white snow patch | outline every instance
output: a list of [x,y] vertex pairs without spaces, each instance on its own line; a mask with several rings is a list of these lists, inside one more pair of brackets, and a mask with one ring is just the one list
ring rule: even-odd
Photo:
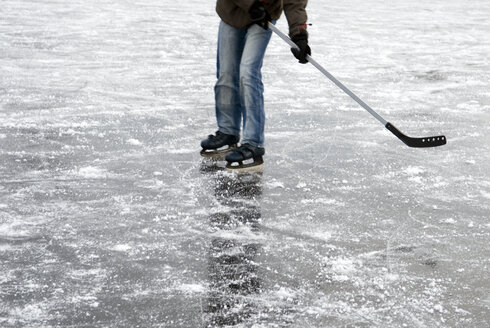
[[282,182],[278,181],[271,181],[266,183],[266,186],[272,189],[285,188],[284,184]]
[[3,284],[12,280],[17,279],[13,274],[11,269],[11,271],[4,272],[3,271],[1,276],[0,274],[0,284]]
[[282,139],[290,137],[295,135],[295,132],[287,131],[277,131],[275,132],[268,132],[266,138],[269,139]]
[[419,166],[409,166],[402,172],[409,176],[408,180],[417,183],[422,184],[423,182],[423,177],[421,176],[420,175],[426,171],[421,167]]
[[142,142],[136,139],[132,138],[130,140],[129,138],[126,142],[131,145],[135,146],[139,146],[142,145]]
[[356,270],[357,262],[352,259],[344,258],[338,258],[329,262],[332,267],[333,279],[337,281],[347,281],[351,279],[351,277]]
[[21,318],[24,320],[28,320],[30,321],[37,320],[41,319],[44,314],[45,314],[45,310],[40,307],[42,306],[35,304],[30,304],[22,308],[20,307],[16,307],[10,310],[10,316],[16,318]]
[[0,225],[0,236],[1,236],[5,238],[23,238],[28,237],[32,234],[31,233],[28,229],[25,229],[25,224],[19,222],[16,222],[12,223],[5,223]]
[[77,133],[74,129],[70,128],[68,128],[65,132],[64,130],[64,134],[69,135],[75,135]]
[[460,308],[455,308],[455,310],[454,311],[459,314],[464,315],[471,315],[471,312],[465,310]]
[[193,153],[197,151],[194,149],[188,149],[182,148],[184,149],[167,149],[166,152],[170,154],[182,154]]
[[143,188],[152,189],[159,189],[163,187],[164,186],[164,182],[158,179],[153,179],[149,180],[144,180],[137,183],[136,184],[141,187]]
[[73,304],[88,303],[92,304],[97,303],[98,305],[98,302],[96,302],[96,298],[97,299],[95,295],[92,295],[88,294],[90,295],[76,295],[71,297],[71,301]]
[[416,176],[421,174],[425,172],[425,171],[422,167],[416,166],[409,166],[404,170],[402,171],[406,174],[410,176]]
[[78,270],[74,270],[70,272],[71,276],[78,279],[86,279],[88,275],[89,276],[94,277],[99,277],[103,276],[106,272],[106,271],[102,269],[96,268],[97,269]]
[[316,232],[312,232],[306,233],[306,235],[312,237],[312,238],[321,240],[326,241],[330,240],[332,237],[332,232],[330,231],[314,231]]
[[341,206],[345,206],[345,203],[343,202],[338,201],[334,199],[328,198],[319,198],[315,199],[305,199],[301,200],[301,203],[304,204],[319,204],[330,205]]
[[168,125],[163,128],[164,131],[183,130],[186,128],[186,125],[182,124],[176,124],[174,125]]
[[389,180],[394,178],[395,176],[395,172],[391,171],[387,171],[389,172],[386,172],[374,175],[374,176],[376,179],[385,180]]
[[489,193],[485,191],[481,190],[480,192],[483,197],[487,199],[490,199],[490,193]]
[[109,249],[115,251],[122,252],[126,252],[130,250],[131,250],[132,247],[128,245],[124,244],[118,244]]
[[304,182],[299,182],[296,186],[296,188],[300,189],[303,188],[304,188],[308,185]]
[[[10,251],[14,248],[11,245],[7,244],[0,244],[0,253],[3,252]],[[1,279],[0,282],[2,281]]]
[[86,166],[88,167],[83,167],[78,169],[77,174],[78,175],[84,178],[91,179],[107,178],[108,172],[104,169],[92,166]]
[[423,184],[423,180],[422,177],[416,176],[418,177],[412,177],[408,178],[408,180],[413,182],[421,184],[422,182]]
[[152,173],[154,174],[152,175],[157,176],[162,176],[163,174],[163,173],[159,171],[156,171]]
[[295,296],[295,292],[294,292],[291,290],[284,287],[280,287],[276,294],[280,299],[285,300],[292,300]]
[[442,305],[441,304],[437,304],[434,306],[434,310],[440,313],[443,313],[444,309]]
[[207,288],[205,286],[198,284],[182,284],[178,289],[186,293],[202,293],[206,292]]
[[7,136],[6,134],[0,134],[0,139],[4,139],[8,137]]
[[385,276],[385,277],[387,280],[392,282],[397,280],[399,279],[399,275],[395,273],[387,273]]
[[451,218],[446,218],[448,219],[441,220],[441,223],[451,224],[455,224],[457,221],[455,219]]
[[24,281],[23,287],[32,291],[33,290],[39,289],[42,286],[38,284],[37,284],[32,281],[26,281],[25,283]]

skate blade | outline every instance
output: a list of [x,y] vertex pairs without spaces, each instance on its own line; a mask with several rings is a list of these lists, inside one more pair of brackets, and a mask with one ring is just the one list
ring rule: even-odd
[[200,151],[200,155],[205,158],[208,159],[218,161],[224,160],[227,154],[231,153],[231,152],[236,150],[236,145],[232,145],[227,148],[223,149],[211,150],[207,150],[203,149]]
[[262,173],[263,171],[264,161],[263,163],[262,155],[258,157],[254,158],[252,163],[248,163],[239,162],[238,165],[232,165],[237,163],[227,163],[226,168],[227,171],[231,172],[244,173],[249,173],[247,172],[254,173]]
[[258,164],[260,165],[256,165],[248,167],[237,167],[239,166],[229,167],[227,165],[226,169],[228,172],[245,173],[262,173],[263,171],[263,164]]

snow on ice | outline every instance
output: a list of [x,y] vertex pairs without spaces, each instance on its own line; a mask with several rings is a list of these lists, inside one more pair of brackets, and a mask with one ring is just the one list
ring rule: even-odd
[[[212,1],[116,1],[106,0],[34,1],[2,0],[0,18],[0,327],[487,327],[490,323],[489,255],[490,251],[490,65],[490,2],[486,0],[384,1],[379,0],[309,1],[310,43],[314,58],[377,111],[409,135],[446,134],[448,145],[434,149],[409,149],[310,65],[298,65],[284,42],[273,36],[263,65],[267,122],[265,166],[262,175],[236,175],[225,172],[223,162],[205,162],[199,155],[200,140],[216,130],[214,112],[215,55],[218,20]],[[283,31],[288,31],[284,16],[276,25]]]

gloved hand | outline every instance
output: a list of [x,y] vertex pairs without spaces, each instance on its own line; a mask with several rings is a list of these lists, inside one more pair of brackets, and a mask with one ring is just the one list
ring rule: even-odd
[[249,10],[249,16],[253,23],[257,24],[266,30],[268,29],[268,25],[271,19],[270,15],[265,8],[262,0],[256,0]]
[[308,35],[306,31],[303,31],[298,34],[297,34],[292,37],[292,41],[299,47],[299,50],[295,48],[291,48],[291,50],[294,56],[298,59],[300,63],[304,64],[308,62],[306,58],[307,55],[311,55],[311,50],[308,44]]

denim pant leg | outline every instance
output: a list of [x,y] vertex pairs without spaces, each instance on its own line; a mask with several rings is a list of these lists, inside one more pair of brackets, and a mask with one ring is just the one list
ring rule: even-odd
[[239,136],[242,116],[242,108],[240,98],[239,82],[240,62],[245,44],[245,40],[246,30],[237,29],[221,21],[219,26],[218,39],[217,68],[217,81],[215,85],[215,103],[216,117],[219,131],[223,133],[232,135]]
[[264,88],[262,81],[261,70],[266,49],[271,37],[272,31],[264,29],[257,25],[253,25],[247,29],[245,40],[245,44],[240,64],[240,98],[243,109],[243,118],[244,122],[243,131],[242,144],[247,143],[257,147],[264,147],[264,133],[265,121],[264,100],[263,96]]

